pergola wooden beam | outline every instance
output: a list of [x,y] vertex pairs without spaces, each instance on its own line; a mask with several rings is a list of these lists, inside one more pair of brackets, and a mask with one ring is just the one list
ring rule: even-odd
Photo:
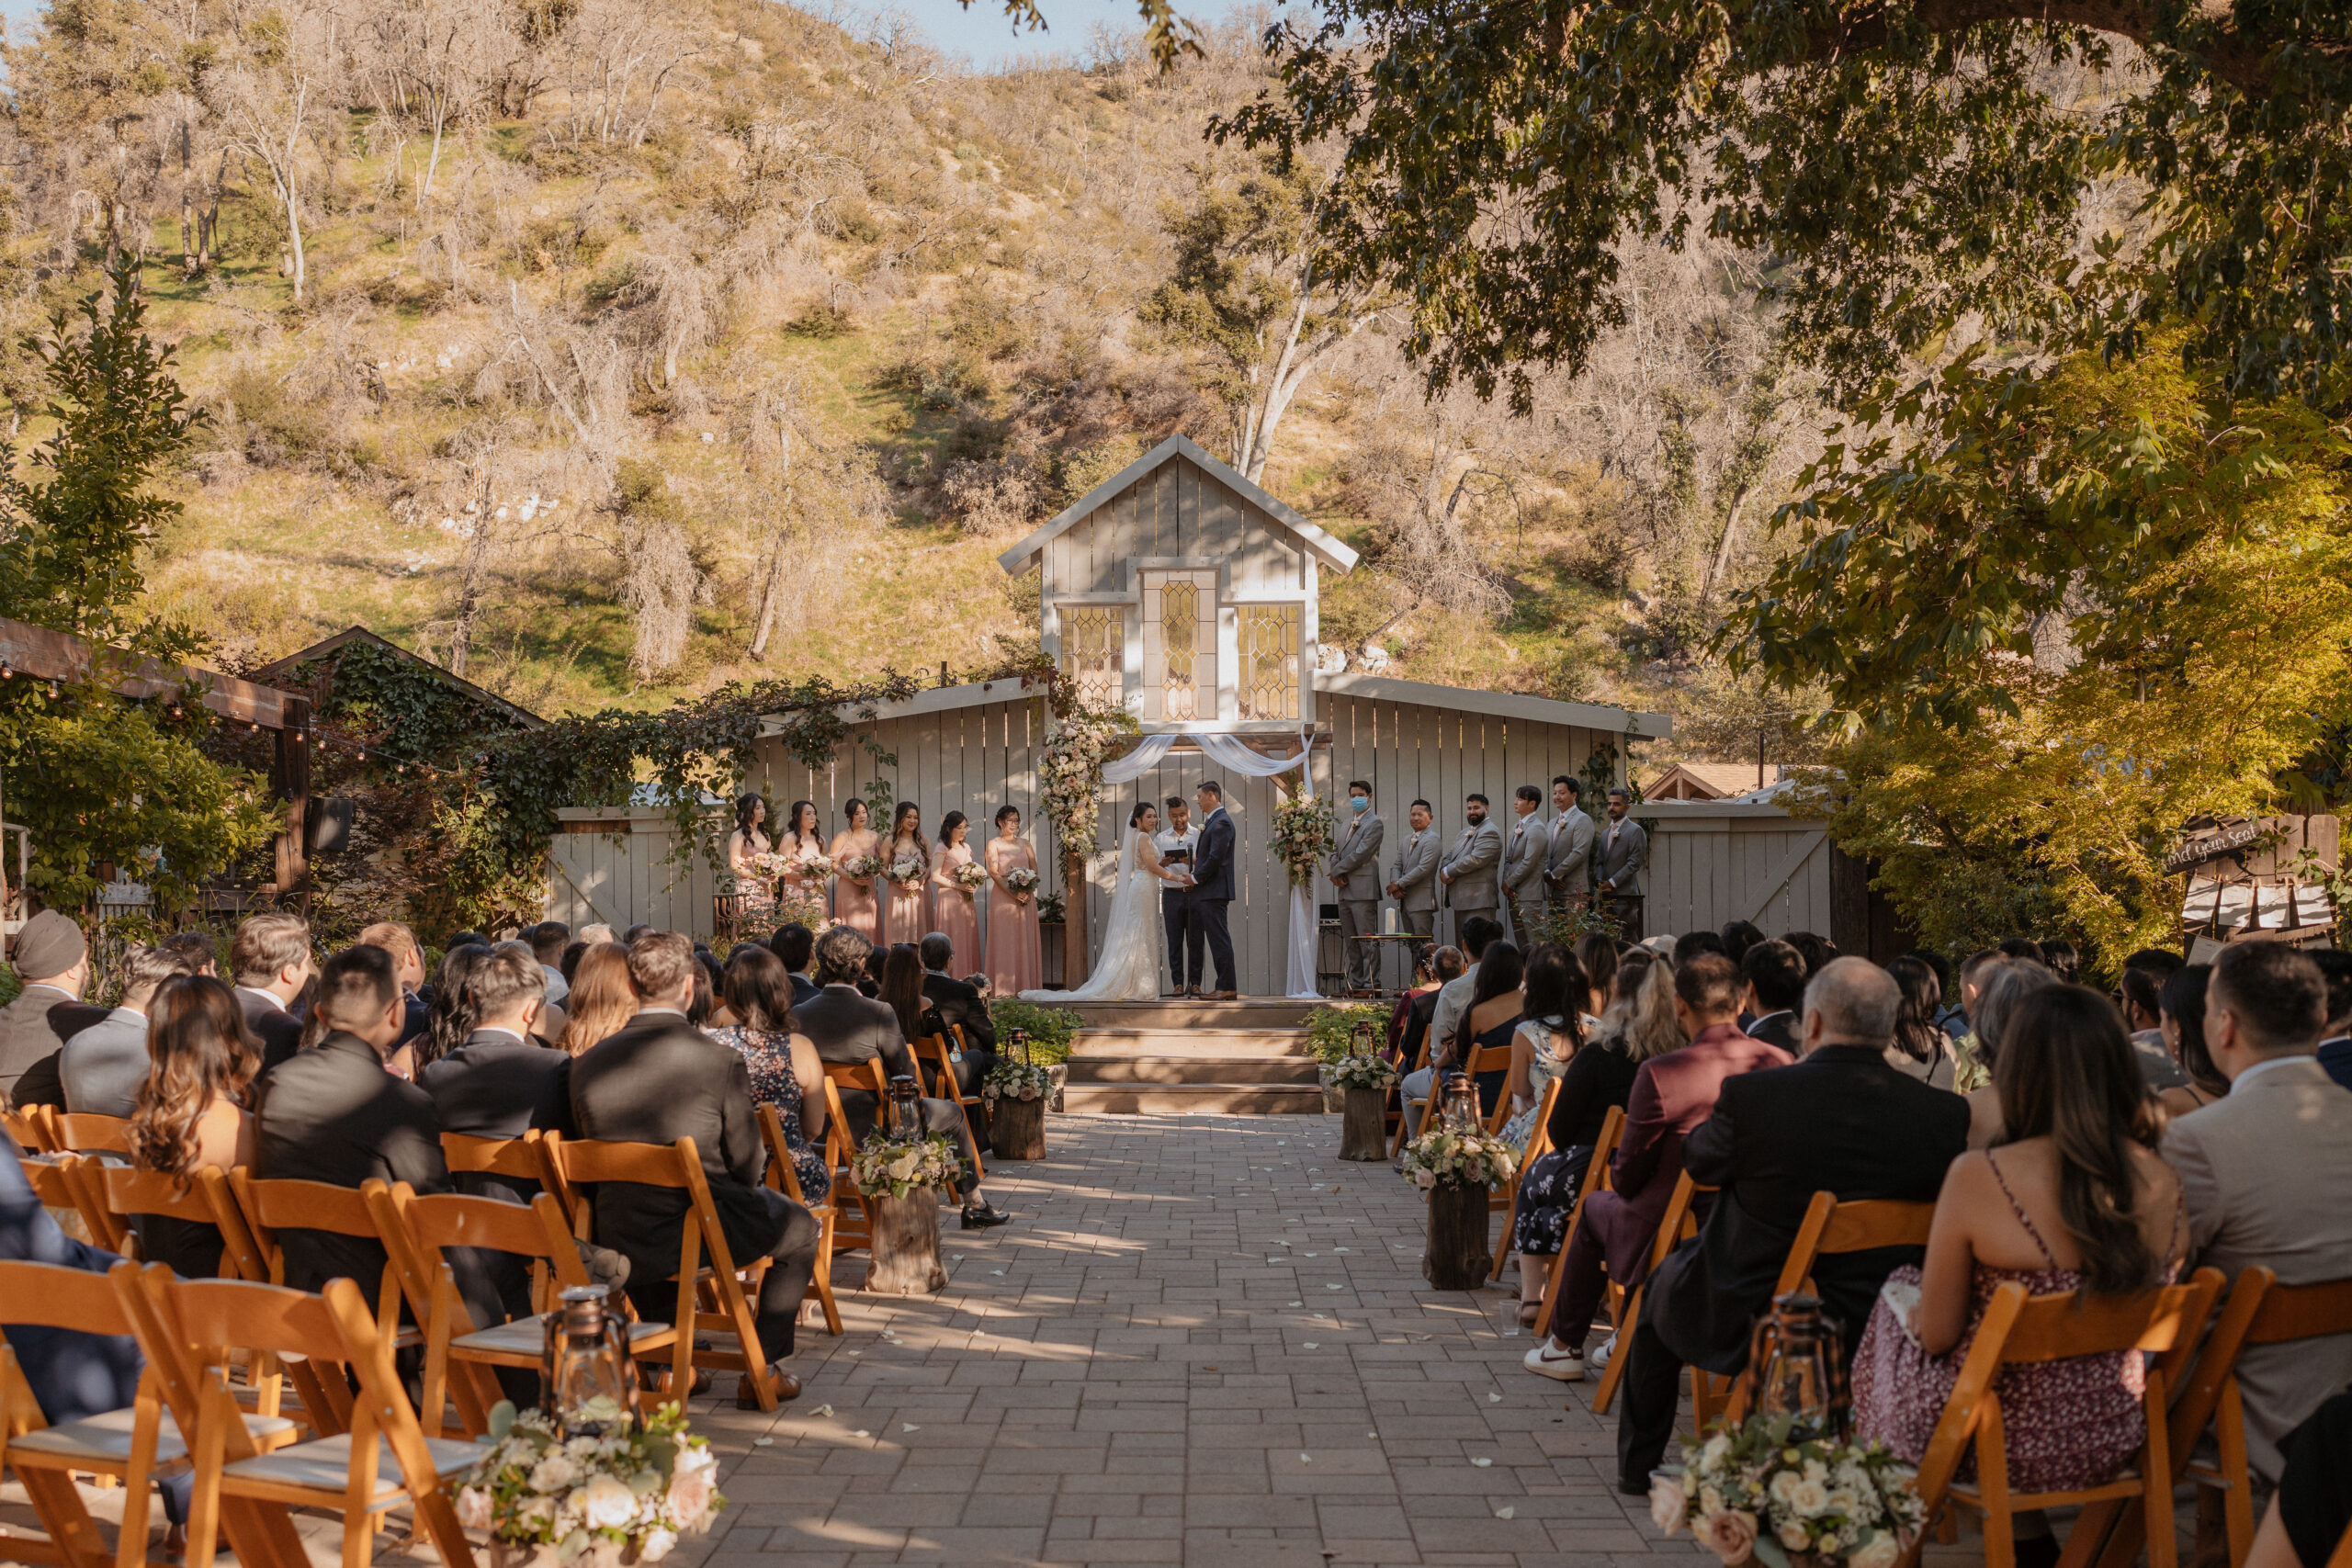
[[0,618],[0,660],[17,674],[87,685],[101,685],[127,698],[141,699],[176,694],[192,685],[198,688],[198,700],[216,713],[268,729],[288,728],[290,694],[216,672],[185,666],[167,666],[153,659],[136,658],[117,650],[96,649],[85,639],[26,623]]

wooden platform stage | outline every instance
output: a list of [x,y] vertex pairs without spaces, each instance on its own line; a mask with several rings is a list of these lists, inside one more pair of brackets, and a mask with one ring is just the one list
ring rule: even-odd
[[1246,998],[1226,1002],[1168,998],[1159,1001],[1063,1004],[1085,1021],[1072,1049],[1063,1108],[1077,1114],[1180,1113],[1183,1112],[1320,1114],[1324,1100],[1304,1025],[1317,1002],[1277,998]]

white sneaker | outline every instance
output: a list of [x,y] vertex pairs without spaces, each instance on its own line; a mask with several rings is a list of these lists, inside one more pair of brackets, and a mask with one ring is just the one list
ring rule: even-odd
[[1605,1370],[1613,1355],[1616,1337],[1613,1333],[1611,1337],[1590,1349],[1587,1359],[1589,1365],[1597,1373]]
[[1582,1349],[1560,1350],[1548,1337],[1522,1358],[1523,1368],[1543,1376],[1563,1382],[1581,1382],[1585,1376],[1586,1358]]

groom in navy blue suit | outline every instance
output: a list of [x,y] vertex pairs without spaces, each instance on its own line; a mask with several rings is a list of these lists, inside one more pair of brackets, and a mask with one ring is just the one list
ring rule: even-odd
[[1210,780],[1198,787],[1195,797],[1204,818],[1193,860],[1193,903],[1215,970],[1215,989],[1207,994],[1210,999],[1232,999],[1237,996],[1232,945],[1228,929],[1228,907],[1234,897],[1233,869],[1235,826],[1223,806],[1221,784]]

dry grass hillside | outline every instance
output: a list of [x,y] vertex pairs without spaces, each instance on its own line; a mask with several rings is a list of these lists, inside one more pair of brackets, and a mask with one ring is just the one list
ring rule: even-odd
[[[1172,430],[1232,449],[1233,356],[1155,302],[1185,265],[1187,221],[1266,189],[1270,175],[1203,129],[1261,86],[1246,17],[1167,78],[1125,40],[1098,37],[1083,62],[976,75],[944,63],[900,22],[739,0],[367,0],[352,5],[58,0],[41,33],[8,51],[6,393],[20,436],[38,434],[36,363],[13,342],[129,252],[209,424],[174,486],[187,511],[156,554],[153,607],[200,626],[230,661],[263,661],[357,621],[543,710],[661,703],[735,676],[991,663],[1033,633],[1022,590],[993,564],[1002,546]],[[1709,666],[1697,647],[1725,587],[1756,569],[1767,518],[1822,423],[1806,385],[1782,368],[1734,255],[1629,254],[1634,317],[1581,381],[1545,383],[1526,421],[1461,397],[1427,400],[1377,300],[1360,301],[1272,438],[1267,486],[1365,551],[1367,566],[1327,592],[1326,637],[1379,645],[1414,677],[1669,708],[1740,754],[1763,704]]]

